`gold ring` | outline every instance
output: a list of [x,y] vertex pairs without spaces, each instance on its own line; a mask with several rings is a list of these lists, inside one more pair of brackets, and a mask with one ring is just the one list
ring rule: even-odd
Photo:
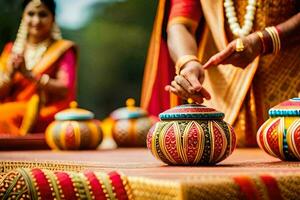
[[193,104],[194,102],[195,101],[191,98],[188,98],[187,100],[188,104]]
[[240,52],[244,51],[244,46],[243,42],[241,38],[238,38],[236,41],[236,45],[235,50],[236,52]]

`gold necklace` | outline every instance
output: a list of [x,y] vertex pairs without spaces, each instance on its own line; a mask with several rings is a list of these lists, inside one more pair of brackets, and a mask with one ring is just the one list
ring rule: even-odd
[[43,55],[45,53],[49,46],[51,42],[51,39],[47,39],[37,44],[28,44],[26,45],[26,49],[24,55],[26,67],[27,70],[32,70],[37,63],[39,62]]

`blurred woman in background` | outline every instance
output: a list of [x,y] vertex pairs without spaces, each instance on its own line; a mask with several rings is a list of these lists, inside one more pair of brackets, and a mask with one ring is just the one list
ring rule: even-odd
[[55,22],[55,4],[54,0],[24,0],[22,4],[23,11],[23,15],[16,39],[13,43],[8,43],[5,47],[0,58],[0,134],[6,134],[23,135],[29,132],[43,132],[48,124],[53,120],[55,113],[68,107],[69,103],[74,100],[76,87],[76,49],[73,42],[62,39],[60,31]]

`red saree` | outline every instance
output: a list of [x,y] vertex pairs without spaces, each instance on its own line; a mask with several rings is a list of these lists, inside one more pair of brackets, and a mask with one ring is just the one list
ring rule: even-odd
[[[55,114],[59,111],[68,107],[70,102],[75,99],[76,80],[76,51],[73,43],[66,40],[60,40],[53,43],[33,69],[33,73],[37,78],[43,74],[48,74],[51,78],[55,78],[57,71],[61,70],[66,74],[68,91],[67,96],[63,99],[52,94],[44,94],[42,97],[40,92],[34,83],[28,80],[19,73],[15,74],[12,81],[12,85],[8,96],[1,97],[0,104],[0,133],[19,135],[22,134],[26,134],[28,131],[33,132],[43,132],[47,126],[53,119]],[[0,59],[0,68],[4,71],[12,49],[12,45],[10,42],[5,48]],[[47,99],[44,103],[42,98]]]

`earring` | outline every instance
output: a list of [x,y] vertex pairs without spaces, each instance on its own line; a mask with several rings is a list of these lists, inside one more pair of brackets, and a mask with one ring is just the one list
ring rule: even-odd
[[54,22],[53,26],[52,27],[51,34],[53,39],[58,40],[62,39],[62,36],[61,31],[58,25]]

